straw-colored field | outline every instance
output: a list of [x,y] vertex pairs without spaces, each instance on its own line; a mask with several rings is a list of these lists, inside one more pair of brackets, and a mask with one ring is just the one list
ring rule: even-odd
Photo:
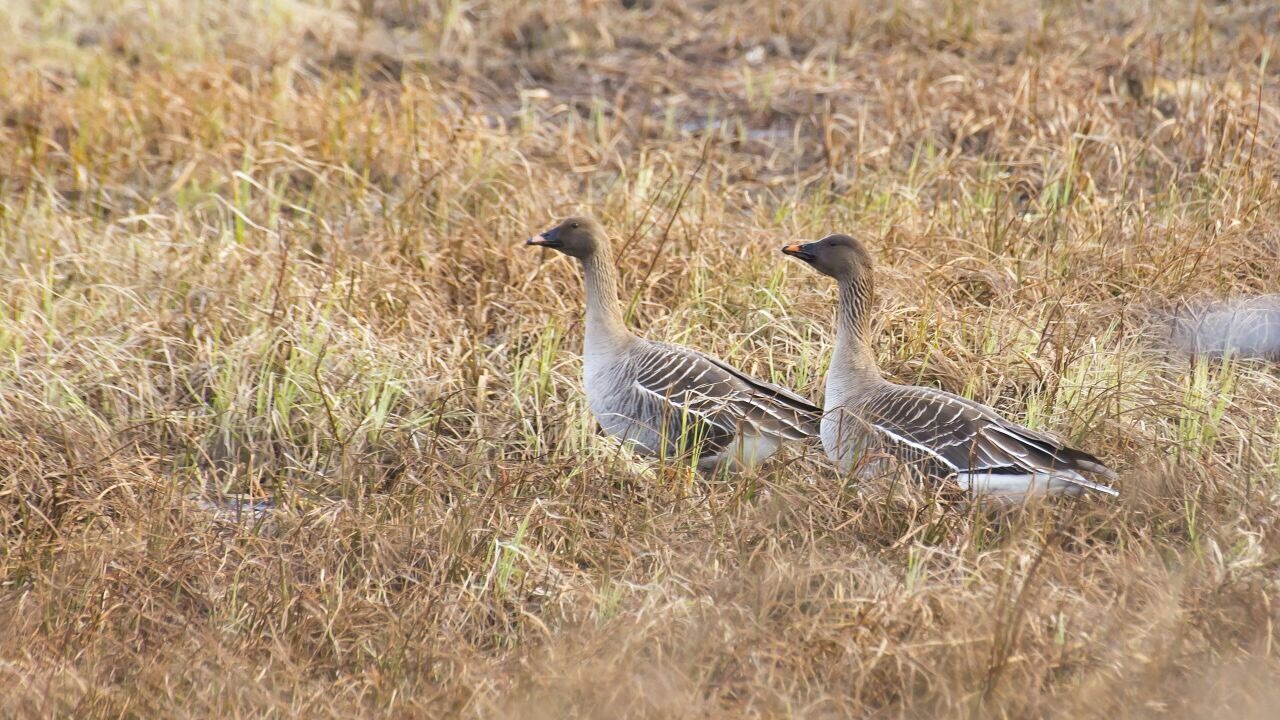
[[[1280,293],[1280,10],[1274,3],[945,1],[685,2],[14,0],[0,10],[0,717],[421,717],[614,718],[1273,717],[1280,692],[1280,368],[1266,360],[1189,358],[1169,346],[1167,315],[1182,303]],[[1050,501],[993,514],[922,487],[841,479],[815,444],[792,444],[758,473],[716,481],[626,455],[594,428],[581,386],[582,292],[575,263],[519,243],[572,211],[597,215],[615,235],[632,324],[650,337],[693,345],[819,401],[832,341],[833,286],[777,249],[838,230],[861,237],[878,260],[878,355],[891,378],[957,391],[1096,453],[1119,470],[1121,498]]]

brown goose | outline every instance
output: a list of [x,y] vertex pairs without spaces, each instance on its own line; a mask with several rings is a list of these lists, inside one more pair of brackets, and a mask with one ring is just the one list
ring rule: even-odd
[[695,455],[698,467],[707,470],[725,462],[735,466],[752,466],[768,457],[784,442],[816,435],[821,410],[789,390],[751,377],[720,360],[689,348],[646,340],[632,333],[624,323],[611,247],[603,226],[588,217],[572,217],[525,243],[554,249],[581,262],[585,281],[586,327],[584,346],[584,383],[591,411],[606,432],[653,456]]
[[1113,481],[1116,475],[1093,455],[1068,447],[1057,439],[1006,420],[984,405],[937,389],[893,384],[882,377],[868,342],[873,291],[873,265],[868,251],[854,238],[836,234],[811,243],[786,245],[781,252],[804,261],[838,283],[837,340],[826,383],[825,408],[820,433],[825,452],[846,471],[858,466],[866,476],[878,472],[882,463],[873,458],[887,455],[910,464],[925,476],[954,479],[965,490],[1015,498],[1038,492],[1077,493],[1086,489],[1115,496],[1116,490],[1084,477],[1087,472]]

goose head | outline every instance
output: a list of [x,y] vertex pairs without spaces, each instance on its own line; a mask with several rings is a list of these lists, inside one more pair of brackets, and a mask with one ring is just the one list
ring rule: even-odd
[[870,277],[873,270],[873,265],[870,254],[860,242],[849,235],[833,234],[813,242],[787,245],[780,249],[784,254],[800,259],[821,273],[837,280],[856,280]]
[[525,244],[529,246],[537,246],[550,248],[579,259],[585,259],[595,254],[607,241],[607,236],[602,226],[592,218],[576,216],[565,219],[561,223],[537,236],[529,238]]

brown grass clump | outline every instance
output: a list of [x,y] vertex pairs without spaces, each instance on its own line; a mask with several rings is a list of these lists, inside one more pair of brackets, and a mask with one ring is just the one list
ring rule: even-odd
[[[1276,9],[1269,4],[1023,2],[455,2],[380,0],[359,3],[61,0],[0,8],[0,643],[0,715],[7,717],[1272,717],[1280,638],[1280,373],[1272,362],[1172,355],[1161,319],[1182,303],[1280,292],[1280,87]],[[654,338],[689,342],[818,399],[830,343],[831,288],[776,253],[782,243],[840,230],[864,237],[880,261],[880,361],[894,377],[967,394],[1107,457],[1122,473],[1118,502],[1052,502],[994,514],[941,502],[919,487],[854,486],[837,477],[815,447],[796,446],[758,475],[714,483],[632,461],[595,433],[579,387],[580,286],[571,264],[517,246],[556,217],[584,209],[618,234],[634,322]]]

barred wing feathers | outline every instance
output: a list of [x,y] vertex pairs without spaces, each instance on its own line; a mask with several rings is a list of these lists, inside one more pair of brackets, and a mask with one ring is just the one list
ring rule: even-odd
[[693,417],[706,424],[704,434],[707,444],[718,449],[727,446],[739,432],[787,440],[802,439],[816,434],[821,410],[797,395],[776,385],[755,379],[716,359],[684,347],[649,342],[636,360],[635,387],[646,403],[660,402],[662,411],[672,418]]
[[863,403],[857,414],[899,455],[929,463],[934,474],[964,476],[1042,476],[1113,495],[1117,494],[1113,489],[1082,477],[1080,473],[1095,473],[1114,480],[1115,474],[1093,455],[1067,446],[1055,438],[1008,421],[982,405],[949,393],[922,387],[886,385]]

